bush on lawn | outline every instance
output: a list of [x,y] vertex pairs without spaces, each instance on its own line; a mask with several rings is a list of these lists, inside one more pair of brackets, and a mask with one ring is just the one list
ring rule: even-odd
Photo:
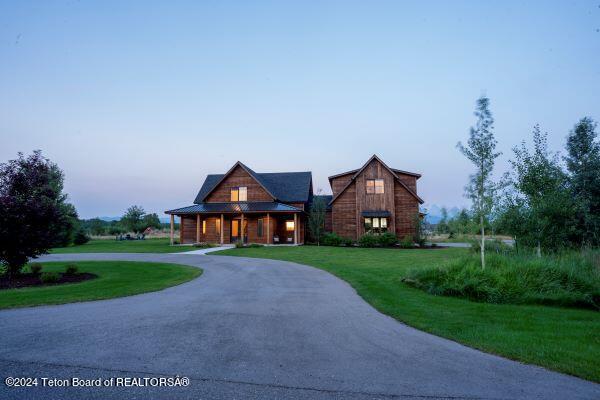
[[239,241],[235,243],[235,248],[242,248],[244,247],[244,243],[240,241]]
[[381,234],[378,238],[378,240],[379,244],[383,247],[389,247],[394,246],[397,242],[397,237],[393,233],[388,232]]
[[400,242],[400,247],[403,248],[409,249],[414,247],[414,245],[412,237],[410,235],[406,235]]
[[77,265],[75,264],[67,264],[65,268],[65,274],[70,275],[76,275],[79,269]]
[[359,246],[361,247],[365,247],[370,248],[375,247],[379,245],[379,241],[378,236],[371,234],[365,234],[360,237],[359,242]]
[[600,309],[600,250],[592,250],[577,253],[573,252],[555,256],[537,257],[533,255],[489,253],[486,258],[486,270],[481,268],[479,257],[473,254],[454,261],[447,265],[411,271],[403,281],[408,284],[423,290],[431,294],[466,298],[470,300],[489,303],[534,304]]
[[29,267],[32,274],[37,276],[38,275],[41,273],[43,267],[42,264],[38,263],[34,263],[29,266]]
[[60,277],[58,273],[56,272],[43,272],[40,277],[41,281],[45,284],[54,283],[58,282]]
[[90,239],[86,232],[83,229],[79,229],[75,234],[73,241],[74,245],[81,245],[87,243]]
[[246,246],[249,248],[259,248],[264,247],[264,245],[257,243],[251,243]]
[[352,239],[347,238],[340,236],[335,233],[325,233],[321,242],[321,243],[326,246],[351,246],[354,244],[353,243]]

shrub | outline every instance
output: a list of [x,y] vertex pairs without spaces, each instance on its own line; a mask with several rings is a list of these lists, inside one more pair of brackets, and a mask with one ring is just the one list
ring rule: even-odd
[[397,242],[397,238],[393,233],[387,232],[382,234],[378,237],[378,241],[381,246],[385,247],[389,247],[394,246]]
[[43,272],[40,278],[43,284],[55,283],[58,282],[58,281],[60,277],[58,273],[56,272]]
[[539,304],[585,308],[600,309],[600,271],[594,263],[600,256],[599,250],[580,253],[570,253],[557,256],[547,256],[540,258],[531,255],[490,253],[486,258],[486,269],[481,269],[479,257],[473,254],[454,261],[447,265],[411,271],[403,281],[410,285],[421,289],[431,294],[466,298],[470,300],[490,303],[531,304]]
[[335,233],[327,233],[323,235],[323,237],[321,243],[326,246],[339,246],[342,244],[343,238],[338,235]]
[[251,243],[246,246],[249,248],[258,248],[263,247],[263,245],[258,243]]
[[415,247],[412,239],[410,235],[406,235],[400,242],[400,247],[403,248],[407,248],[407,249]]
[[359,242],[359,246],[362,247],[375,247],[379,245],[379,240],[377,236],[372,234],[365,234],[360,237]]
[[240,241],[239,241],[235,243],[235,247],[238,248],[242,248],[244,247],[244,243]]
[[81,245],[87,243],[90,239],[86,232],[83,229],[79,229],[75,234],[73,241],[74,245]]
[[29,266],[30,270],[33,275],[39,275],[41,272],[43,267],[42,264],[38,263],[34,263]]
[[354,241],[350,238],[345,237],[341,237],[342,241],[341,246],[350,247],[354,245]]
[[77,265],[75,264],[67,264],[65,268],[65,274],[70,275],[76,275],[79,269]]

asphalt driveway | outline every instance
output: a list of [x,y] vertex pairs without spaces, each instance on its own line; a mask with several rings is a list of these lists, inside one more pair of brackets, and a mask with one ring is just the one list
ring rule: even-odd
[[177,388],[130,387],[73,388],[8,388],[0,381],[0,399],[92,398],[195,399],[267,398],[339,399],[389,398],[578,399],[600,399],[600,385],[480,352],[409,327],[379,313],[361,299],[348,284],[321,270],[281,261],[218,256],[171,254],[67,254],[45,256],[43,261],[107,259],[171,262],[203,267],[204,274],[193,281],[158,292],[110,300],[0,311],[0,377],[15,376],[66,378],[137,377],[184,376],[190,378],[190,386]]

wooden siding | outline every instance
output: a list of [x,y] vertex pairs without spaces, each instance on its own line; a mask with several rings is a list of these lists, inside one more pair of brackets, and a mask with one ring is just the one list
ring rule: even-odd
[[[375,210],[380,211],[388,211],[392,216],[395,214],[394,195],[394,176],[378,161],[373,159],[355,179],[356,189],[356,216],[357,236],[359,237],[365,234],[362,212]],[[377,194],[377,193],[370,194],[366,193],[366,179],[384,179],[384,193]],[[394,233],[395,227],[395,223],[394,218],[388,218],[388,230]]]
[[414,231],[414,219],[419,210],[419,203],[403,186],[396,182],[395,189],[395,201],[396,205],[395,216],[396,223],[395,230],[397,237],[401,239],[408,235],[413,235]]
[[345,188],[350,181],[353,175],[354,174],[350,173],[332,179],[331,181],[331,185],[333,197],[334,197]]
[[332,216],[332,212],[331,210],[327,210],[325,214],[325,218],[324,227],[325,232],[332,232],[333,228]]
[[356,184],[352,183],[335,201],[332,206],[332,220],[333,232],[334,232],[341,236],[357,240],[356,213]]
[[245,171],[241,166],[237,166],[209,195],[204,202],[231,202],[231,188],[243,186],[247,187],[247,193],[248,201],[273,201],[273,199],[260,184]]

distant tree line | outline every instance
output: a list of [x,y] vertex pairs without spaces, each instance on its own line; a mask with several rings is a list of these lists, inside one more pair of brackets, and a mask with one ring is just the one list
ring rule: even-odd
[[158,229],[164,229],[169,228],[169,223],[161,223],[157,213],[146,213],[144,209],[140,206],[135,205],[128,208],[124,215],[119,220],[107,221],[97,218],[81,220],[80,223],[84,230],[91,235],[97,236],[110,235],[118,235],[130,232],[138,234],[144,232],[147,228]]

